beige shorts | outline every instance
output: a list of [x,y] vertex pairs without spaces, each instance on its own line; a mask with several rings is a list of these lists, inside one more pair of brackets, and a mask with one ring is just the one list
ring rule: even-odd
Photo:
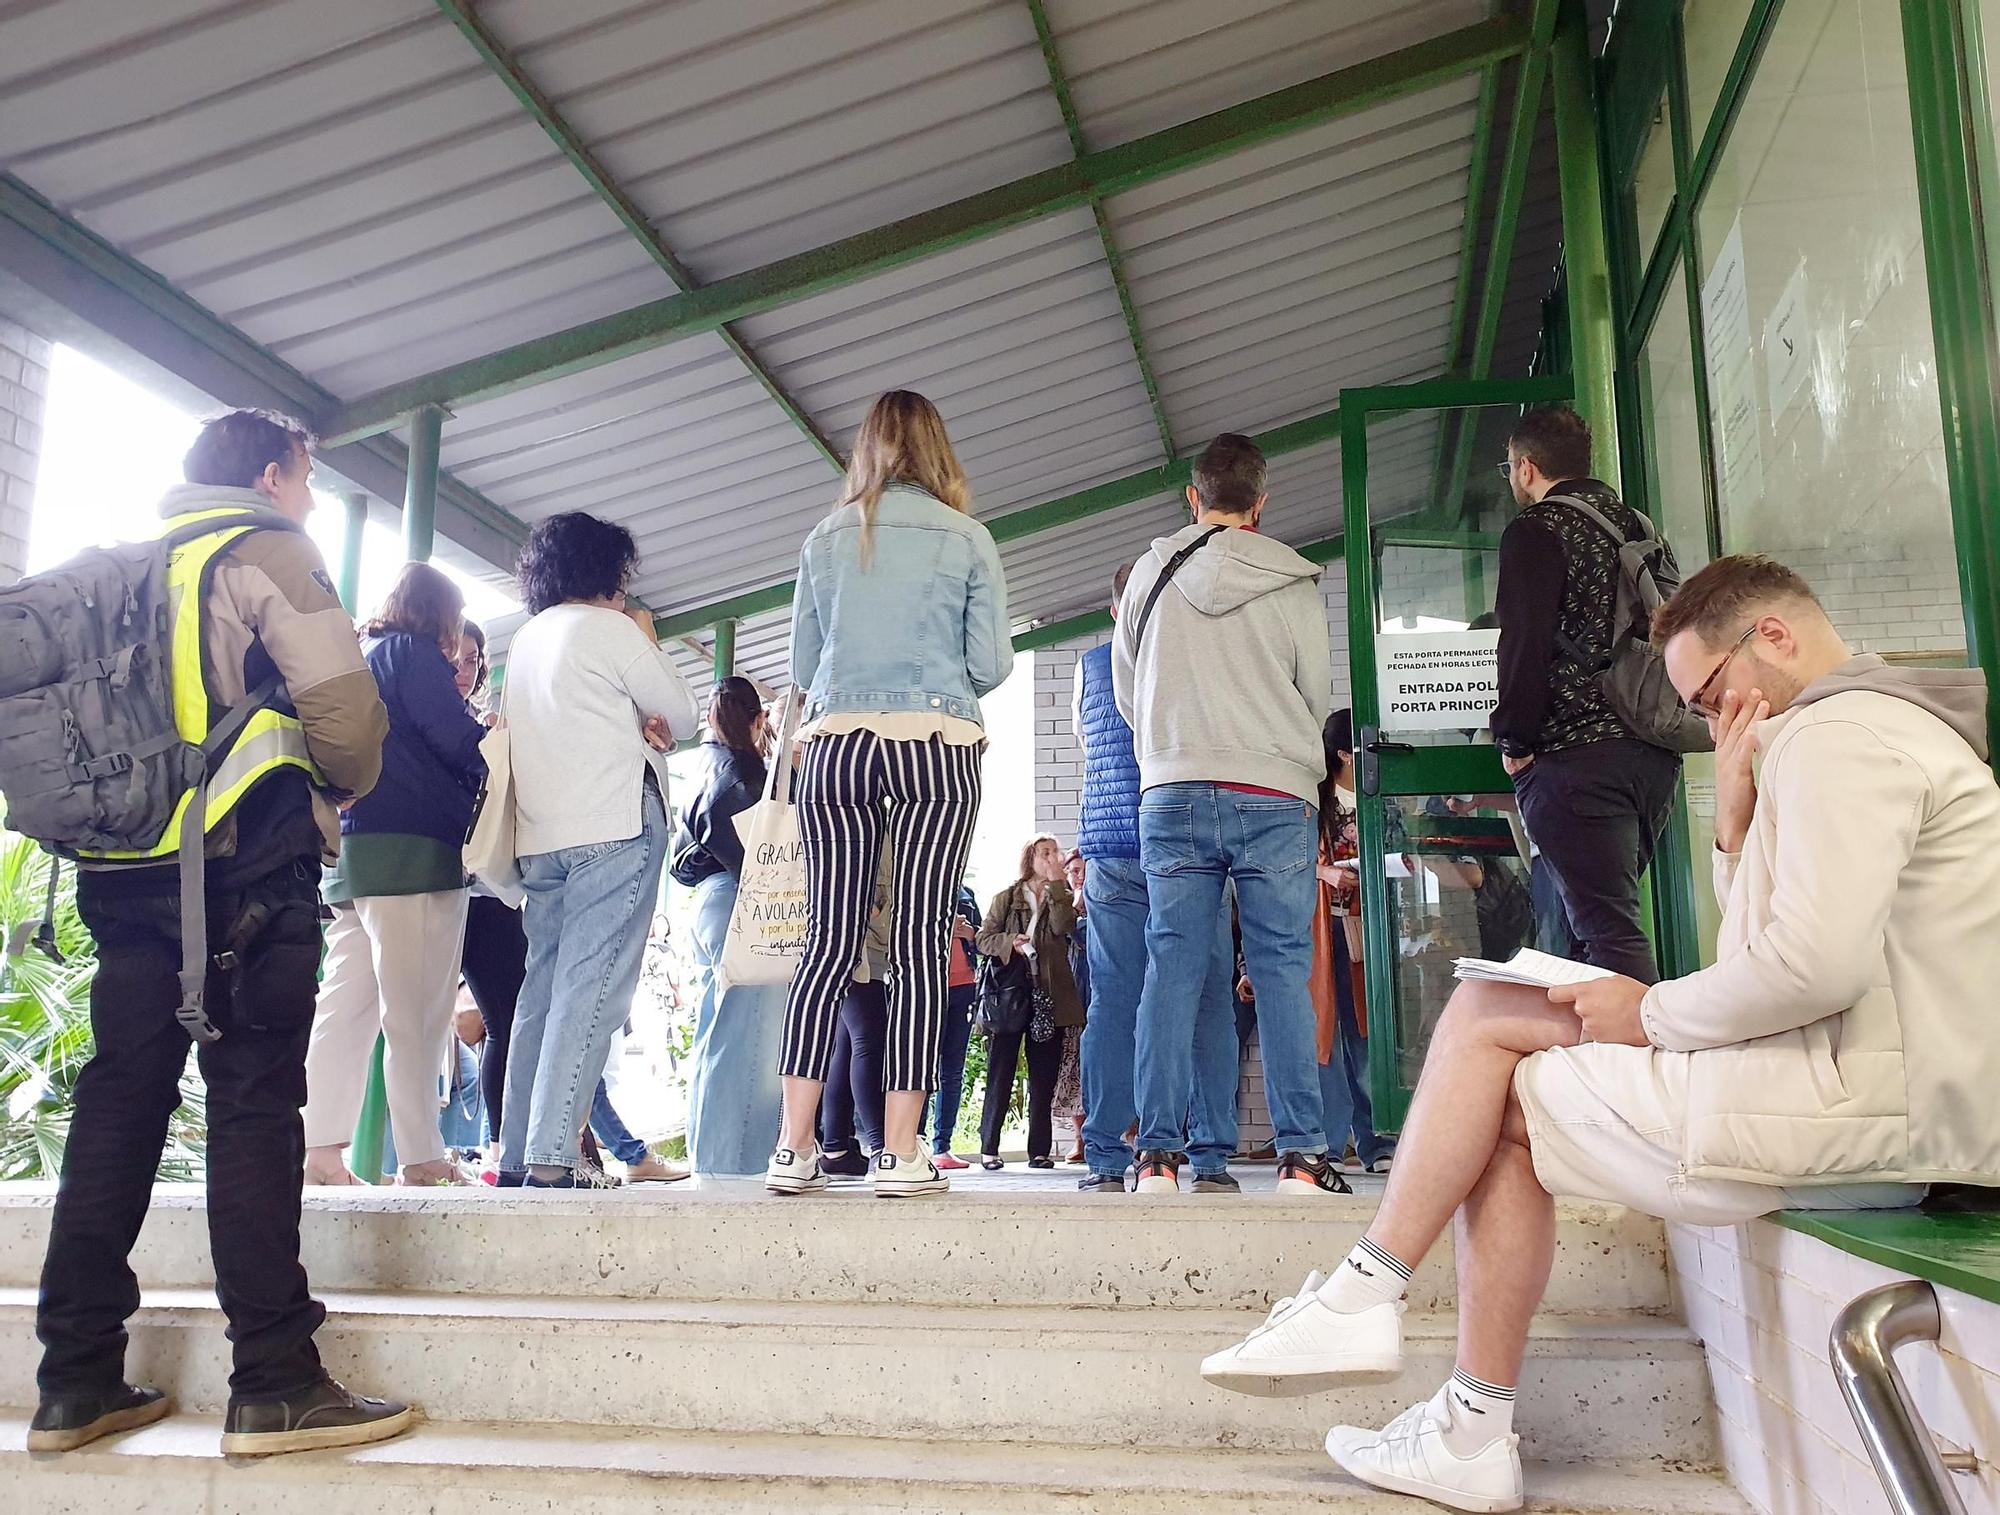
[[1611,1202],[1671,1221],[1704,1226],[1732,1225],[1784,1208],[1845,1209],[1901,1208],[1921,1201],[1924,1186],[1872,1183],[1785,1188],[1733,1180],[1690,1177],[1683,1167],[1688,1058],[1646,1047],[1592,1043],[1531,1054],[1517,1065],[1513,1087],[1526,1119],[1537,1180],[1553,1195]]

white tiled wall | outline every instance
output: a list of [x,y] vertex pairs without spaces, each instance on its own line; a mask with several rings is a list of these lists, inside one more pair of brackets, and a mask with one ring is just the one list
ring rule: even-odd
[[12,322],[0,318],[0,585],[11,583],[25,571],[29,536],[29,515],[36,484],[43,421],[53,352],[50,343]]
[[[1889,1507],[1837,1386],[1826,1352],[1833,1316],[1855,1296],[1904,1276],[1797,1233],[1761,1221],[1734,1228],[1668,1227],[1675,1282],[1690,1326],[1705,1343],[1719,1419],[1719,1439],[1728,1473],[1760,1515],[1888,1515]],[[1947,1450],[1972,1450],[1982,1461],[1977,1475],[1955,1475],[1953,1482],[1970,1515],[2000,1514],[2000,1306],[1940,1287],[1944,1326],[1940,1344],[1906,1347],[1897,1362],[1925,1423]]]

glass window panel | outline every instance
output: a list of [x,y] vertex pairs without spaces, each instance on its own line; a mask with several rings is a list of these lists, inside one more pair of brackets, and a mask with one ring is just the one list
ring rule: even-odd
[[1703,487],[1685,275],[1678,269],[1666,286],[1660,308],[1640,356],[1648,471],[1647,500],[1686,575],[1708,562],[1705,491]]
[[1962,662],[1965,642],[1949,507],[1898,0],[1789,0],[1782,8],[1699,216],[1704,342],[1724,550],[1767,552],[1801,571],[1818,589],[1836,623],[1857,647],[1895,657]]
[[1683,12],[1683,28],[1692,148],[1697,151],[1705,138],[1726,77],[1753,7],[1753,0],[1686,0]]
[[1666,96],[1663,92],[1654,109],[1652,121],[1635,169],[1632,187],[1633,205],[1637,228],[1638,271],[1642,272],[1648,265],[1675,194],[1675,174]]

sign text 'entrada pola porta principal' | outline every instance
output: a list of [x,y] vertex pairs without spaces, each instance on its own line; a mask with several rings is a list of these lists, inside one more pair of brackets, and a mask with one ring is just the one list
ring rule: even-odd
[[1385,733],[1485,728],[1498,698],[1498,630],[1452,630],[1403,633],[1385,632],[1377,637],[1381,724]]

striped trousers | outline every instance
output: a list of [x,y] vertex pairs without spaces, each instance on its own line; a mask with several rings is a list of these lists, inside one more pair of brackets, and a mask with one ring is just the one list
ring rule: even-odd
[[982,745],[954,746],[941,741],[893,741],[865,730],[817,737],[804,744],[796,797],[807,884],[808,928],[803,957],[789,991],[780,1066],[782,1074],[824,1082],[845,994],[863,949],[885,842],[893,858],[890,962],[885,980],[889,1014],[884,1062],[884,1090],[929,1091],[934,1088],[947,1003],[948,956],[956,891],[966,863],[981,796]]

